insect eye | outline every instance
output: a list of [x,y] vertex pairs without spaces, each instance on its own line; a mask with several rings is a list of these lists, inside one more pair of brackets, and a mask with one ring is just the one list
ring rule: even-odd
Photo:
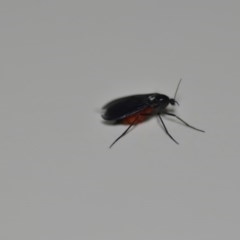
[[177,101],[174,99],[170,99],[169,101],[171,105],[175,105],[175,104],[179,105]]

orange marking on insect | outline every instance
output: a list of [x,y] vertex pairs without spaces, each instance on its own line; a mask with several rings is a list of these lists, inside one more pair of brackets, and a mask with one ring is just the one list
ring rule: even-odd
[[147,108],[146,108],[141,111],[136,113],[129,116],[128,116],[121,121],[124,124],[129,124],[129,125],[134,123],[135,125],[144,121],[151,116],[153,112],[153,108],[149,107]]

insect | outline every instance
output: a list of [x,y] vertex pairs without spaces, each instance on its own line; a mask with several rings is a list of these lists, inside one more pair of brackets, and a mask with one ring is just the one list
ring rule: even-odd
[[142,122],[155,115],[157,115],[159,118],[167,135],[177,144],[179,144],[172,136],[167,129],[161,115],[168,115],[176,118],[188,127],[201,132],[205,132],[204,131],[193,126],[189,124],[182,119],[178,116],[173,113],[166,110],[167,106],[170,104],[174,106],[175,104],[179,105],[176,99],[176,95],[180,85],[182,79],[180,79],[175,92],[174,98],[170,98],[163,94],[158,93],[142,94],[128,96],[116,99],[106,104],[102,109],[103,110],[102,117],[105,121],[115,123],[120,123],[129,125],[127,129],[116,139],[113,142],[109,147],[110,148],[119,140],[128,133],[128,132],[133,126],[138,124]]

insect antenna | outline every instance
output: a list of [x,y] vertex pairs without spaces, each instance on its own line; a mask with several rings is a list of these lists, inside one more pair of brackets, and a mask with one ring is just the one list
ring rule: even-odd
[[175,102],[179,105],[179,104],[176,100],[176,96],[181,82],[183,80],[181,79],[180,79],[175,92],[174,97]]

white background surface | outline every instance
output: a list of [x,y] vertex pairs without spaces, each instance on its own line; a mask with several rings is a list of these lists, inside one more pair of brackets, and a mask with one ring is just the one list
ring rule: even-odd
[[[191,240],[236,239],[240,238],[239,150],[240,56],[239,3],[235,1],[135,1],[131,0],[113,1],[23,1],[9,1],[1,0],[0,8],[0,158],[0,239],[47,240],[80,239],[89,240],[142,239]],[[107,101],[129,94],[160,92],[172,97],[180,78],[184,78],[178,96],[180,107],[176,107],[176,113],[194,126],[207,130],[205,134],[196,132],[173,121],[164,120],[170,132],[181,143],[178,147],[166,135],[155,118],[137,127],[109,150],[108,145],[125,130],[125,126],[109,126],[102,123],[99,110]]]

